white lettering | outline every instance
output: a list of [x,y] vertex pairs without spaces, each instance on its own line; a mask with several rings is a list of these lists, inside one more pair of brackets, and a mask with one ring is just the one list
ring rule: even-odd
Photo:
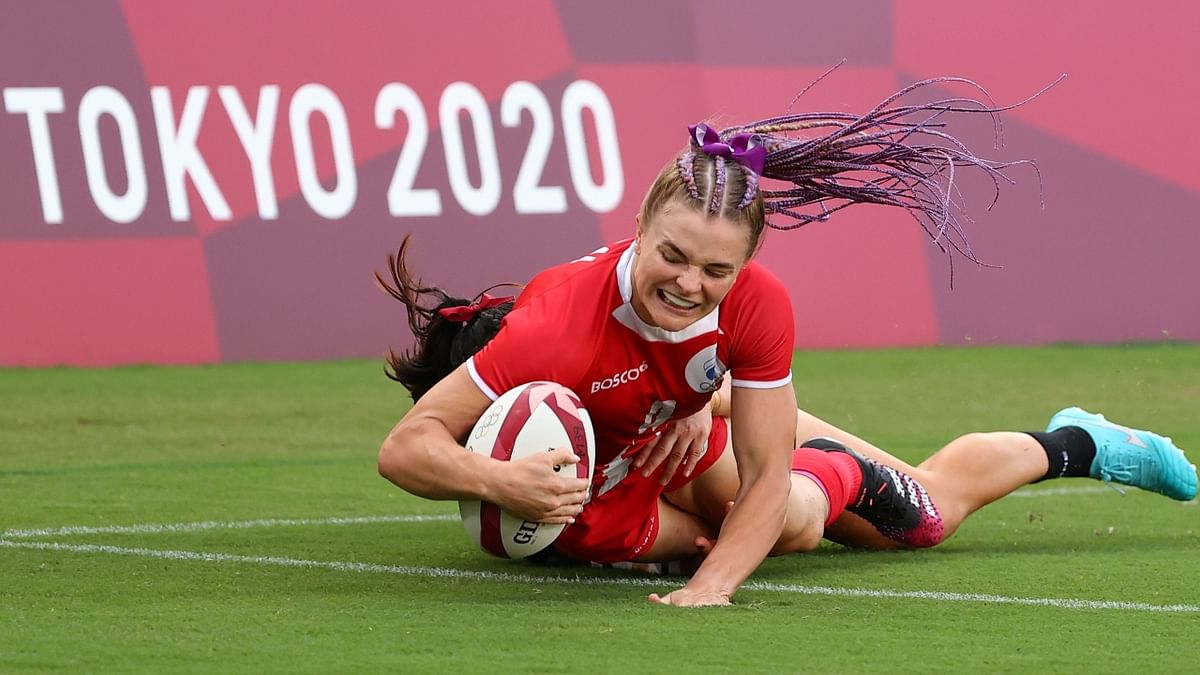
[[[339,219],[348,214],[355,204],[357,193],[357,179],[346,114],[340,101],[330,89],[321,84],[311,83],[302,86],[294,94],[289,107],[289,125],[292,137],[299,184],[302,194],[309,205],[317,214],[329,219]],[[315,112],[325,117],[329,127],[336,175],[336,187],[331,191],[326,191],[319,179],[313,148],[309,120]]]
[[436,189],[414,189],[413,185],[428,142],[428,123],[426,113],[418,96],[411,88],[401,83],[391,83],[382,88],[377,97],[375,111],[376,126],[381,129],[394,129],[396,111],[403,112],[408,122],[408,129],[387,194],[389,213],[393,216],[436,216],[442,213],[440,194]]
[[[537,84],[526,81],[512,82],[497,101],[500,124],[514,135],[529,130],[512,186],[504,183],[490,105],[477,86],[467,82],[453,82],[441,92],[438,119],[450,191],[462,210],[481,217],[495,212],[511,187],[512,208],[519,214],[565,213],[571,206],[564,185],[543,183],[555,147],[564,147],[575,193],[584,207],[599,212],[611,211],[622,199],[624,181],[612,107],[601,87],[583,79],[568,85],[556,109]],[[210,90],[215,89],[249,164],[259,218],[277,221],[280,209],[272,159],[282,91],[278,85],[260,85],[256,106],[234,86],[197,85],[188,87],[178,108],[173,100],[180,93],[162,85],[148,88],[170,220],[191,220],[189,182],[211,218],[226,221],[234,217],[225,190],[241,193],[222,172],[225,162],[210,167],[203,152],[203,129]],[[92,198],[100,212],[111,221],[129,223],[143,216],[149,197],[141,133],[129,96],[103,84],[84,92],[77,110],[85,176]],[[358,195],[357,171],[346,110],[336,94],[323,84],[311,83],[298,87],[290,99],[287,112],[299,191],[313,212],[327,219],[342,219],[354,209]],[[444,211],[440,187],[414,188],[429,145],[430,124],[419,94],[407,85],[396,82],[385,84],[376,95],[374,115],[377,129],[407,128],[386,195],[391,216],[439,216]],[[43,217],[48,224],[60,224],[64,218],[61,180],[77,175],[73,170],[58,176],[49,116],[67,111],[63,87],[0,87],[8,114],[25,115]],[[327,131],[332,153],[332,167],[322,154],[320,170],[314,152],[313,127]],[[122,156],[113,155],[114,125]],[[561,120],[563,144],[556,144],[556,126]]]
[[194,86],[188,89],[178,127],[176,127],[170,93],[166,86],[153,86],[150,92],[171,218],[178,222],[187,221],[191,215],[184,178],[190,177],[202,201],[215,220],[228,220],[232,218],[232,213],[196,145],[208,95],[208,87]]
[[[468,213],[478,216],[489,215],[498,206],[501,194],[501,182],[498,156],[490,114],[486,100],[477,88],[467,82],[453,82],[443,92],[439,106],[439,116],[448,176],[452,192],[459,203]],[[471,122],[480,174],[480,186],[476,189],[470,182],[459,114],[466,111]]]
[[60,224],[64,220],[56,168],[47,117],[51,113],[62,113],[65,107],[62,89],[55,87],[11,87],[4,89],[3,95],[6,111],[13,114],[26,114],[44,221],[49,224]]
[[626,383],[638,380],[642,374],[648,369],[648,364],[644,362],[638,366],[618,373],[598,381],[594,381],[591,386],[591,393],[614,388]]
[[518,213],[564,213],[568,209],[563,187],[539,185],[552,146],[554,131],[553,112],[545,96],[536,85],[525,81],[518,81],[508,86],[501,100],[501,122],[505,127],[514,128],[521,125],[522,110],[530,113],[532,129],[526,151],[513,188],[514,206]]
[[[596,212],[604,213],[613,210],[620,202],[623,192],[623,172],[617,140],[615,120],[611,106],[603,90],[592,81],[580,80],[571,83],[564,92],[561,104],[561,116],[570,172],[576,193],[585,206]],[[592,174],[586,141],[584,137],[582,113],[585,108],[591,111],[597,135],[597,143],[604,183],[597,184]]]
[[[122,94],[112,87],[98,86],[87,91],[81,99],[78,114],[80,135],[86,176],[91,195],[99,210],[108,218],[119,223],[128,223],[138,218],[144,210],[147,202],[147,179],[137,123],[132,107]],[[118,195],[113,192],[109,182],[100,140],[99,121],[102,115],[110,115],[116,123],[124,160],[127,185],[125,195]]]
[[280,88],[275,85],[264,85],[260,90],[255,120],[251,121],[249,114],[235,87],[225,85],[218,87],[218,92],[249,161],[253,180],[259,217],[264,220],[274,220],[278,218],[278,204],[270,160],[280,92]]

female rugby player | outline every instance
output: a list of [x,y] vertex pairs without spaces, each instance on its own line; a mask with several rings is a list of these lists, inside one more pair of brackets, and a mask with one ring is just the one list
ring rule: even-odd
[[[525,520],[572,523],[553,545],[559,554],[596,563],[668,561],[707,554],[685,587],[651,600],[678,605],[725,604],[767,555],[812,550],[825,535],[853,546],[931,546],[946,538],[970,512],[1026,483],[1045,478],[1086,474],[1190,500],[1196,494],[1196,472],[1167,438],[1117,426],[1073,408],[1056,414],[1046,432],[973,434],[959,438],[918,467],[908,466],[866,442],[797,410],[790,369],[794,335],[790,303],[782,283],[753,261],[770,213],[779,229],[796,227],[854,203],[889,204],[914,213],[938,243],[972,258],[951,211],[952,167],[972,166],[1001,177],[1007,165],[977,158],[928,119],[949,112],[998,112],[970,99],[951,99],[920,106],[895,105],[901,91],[865,115],[809,114],[785,116],[718,132],[702,124],[689,128],[689,144],[661,171],[642,202],[633,237],[537,275],[517,299],[457,298],[414,281],[404,265],[405,245],[390,263],[393,283],[379,283],[406,306],[417,346],[409,353],[389,357],[390,375],[410,389],[416,404],[386,438],[379,452],[379,472],[398,486],[423,498],[486,500]],[[471,453],[458,443],[499,394],[531,380],[554,380],[574,390],[590,412],[598,439],[594,482],[559,477],[552,467],[575,460],[567,449],[506,463]],[[728,419],[711,419],[710,404],[727,378]],[[659,442],[677,427],[699,429],[704,439]],[[804,130],[825,133],[808,141],[783,135]],[[798,211],[805,204],[821,204],[818,216]],[[782,181],[782,189],[771,189],[759,179]]]

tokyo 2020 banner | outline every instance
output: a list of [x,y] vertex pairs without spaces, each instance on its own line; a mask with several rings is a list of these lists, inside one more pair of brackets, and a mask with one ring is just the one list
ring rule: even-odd
[[[758,258],[788,283],[796,310],[798,347],[1200,340],[1200,285],[1193,268],[1200,241],[1200,135],[1192,131],[1200,103],[1200,43],[1193,35],[1200,11],[1189,3],[871,1],[841,2],[675,0],[641,3],[538,2],[88,1],[4,0],[0,36],[0,365],[179,363],[372,356],[410,344],[401,307],[374,287],[372,274],[411,232],[411,264],[426,282],[469,296],[498,281],[524,282],[537,271],[633,233],[636,210],[651,179],[686,141],[687,125],[707,119],[718,127],[794,111],[864,112],[905,84],[944,74],[976,79],[999,105],[1020,101],[1066,72],[1068,78],[1037,99],[1002,115],[1000,129],[985,118],[958,121],[952,129],[977,155],[999,160],[1034,159],[1037,167],[1014,166],[994,208],[991,182],[982,176],[959,175],[967,238],[982,265],[947,259],[908,215],[880,207],[855,207],[793,232],[770,232]],[[843,66],[796,99],[809,83],[843,60]],[[969,93],[948,86],[924,96]]]

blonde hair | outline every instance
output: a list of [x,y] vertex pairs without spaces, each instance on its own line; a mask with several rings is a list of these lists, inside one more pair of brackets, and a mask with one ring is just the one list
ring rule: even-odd
[[757,250],[766,224],[765,210],[762,194],[757,189],[757,176],[740,165],[689,148],[684,150],[664,166],[645,195],[639,213],[640,223],[647,225],[670,204],[680,204],[699,213],[706,213],[739,224],[746,224],[749,229],[748,258]]

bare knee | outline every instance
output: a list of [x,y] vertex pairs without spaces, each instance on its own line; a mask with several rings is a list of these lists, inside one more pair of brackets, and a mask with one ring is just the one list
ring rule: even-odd
[[799,524],[789,522],[785,524],[784,531],[768,555],[775,556],[812,551],[818,547],[824,535],[824,524],[820,520],[809,517]]
[[824,490],[809,478],[793,474],[783,530],[769,555],[780,555],[814,550],[820,543],[824,534],[824,525],[829,512],[829,504]]
[[970,432],[955,439],[952,443],[974,447],[983,447],[993,445],[1000,442],[1005,435],[1003,432]]

